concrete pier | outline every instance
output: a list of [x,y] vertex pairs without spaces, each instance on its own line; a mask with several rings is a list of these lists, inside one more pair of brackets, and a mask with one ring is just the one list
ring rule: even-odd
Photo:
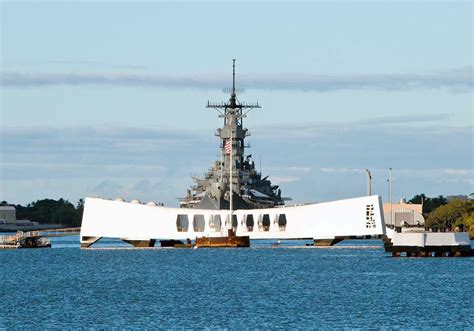
[[427,232],[415,232],[409,233],[405,232],[399,233],[394,232],[385,242],[385,251],[391,253],[393,257],[398,257],[402,256],[407,257],[461,257],[474,256],[474,251],[471,247],[468,234],[464,232],[443,232],[439,233]]

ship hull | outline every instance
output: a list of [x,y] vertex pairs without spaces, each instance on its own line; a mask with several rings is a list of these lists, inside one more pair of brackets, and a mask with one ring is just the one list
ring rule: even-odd
[[227,236],[223,237],[197,237],[195,243],[195,247],[200,248],[233,248],[246,247],[250,247],[250,240],[249,236],[235,236],[232,230],[229,230]]
[[[232,226],[237,236],[248,236],[250,240],[261,239],[332,239],[338,237],[369,236],[381,235],[385,234],[385,226],[380,195],[364,197],[321,203],[263,209],[234,210],[232,222]],[[229,211],[223,210],[194,209],[144,205],[98,198],[86,198],[81,229],[81,247],[87,247],[96,242],[98,238],[117,238],[130,241],[135,240],[194,240],[198,237],[212,237],[225,236],[230,225]]]

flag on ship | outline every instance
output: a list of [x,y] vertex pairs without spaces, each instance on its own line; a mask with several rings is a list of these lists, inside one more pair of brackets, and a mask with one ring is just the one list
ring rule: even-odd
[[231,143],[232,144],[231,140],[227,140],[226,144],[225,145],[225,150],[227,154],[230,154],[232,147]]

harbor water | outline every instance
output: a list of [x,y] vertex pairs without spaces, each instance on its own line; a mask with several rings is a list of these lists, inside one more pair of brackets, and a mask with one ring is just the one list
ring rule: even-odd
[[128,249],[119,242],[105,241],[96,249],[80,250],[78,236],[52,239],[52,249],[27,249],[0,251],[0,303],[0,329],[89,328],[128,328],[267,329],[360,328],[364,329],[407,328],[472,329],[474,318],[474,258],[393,258],[384,252],[380,241],[345,241],[334,248],[307,248],[303,242],[284,242],[277,248],[272,248],[270,242],[252,243],[252,248],[234,249]]

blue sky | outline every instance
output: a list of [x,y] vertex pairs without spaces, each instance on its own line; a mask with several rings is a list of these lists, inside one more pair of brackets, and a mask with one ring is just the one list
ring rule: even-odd
[[237,57],[237,85],[245,89],[239,99],[249,102],[258,101],[264,108],[252,112],[245,123],[253,133],[249,140],[257,164],[261,156],[263,173],[280,184],[284,195],[292,196],[295,202],[324,201],[366,194],[364,168],[372,169],[374,192],[386,196],[388,167],[393,167],[394,200],[423,192],[429,195],[468,194],[474,191],[473,150],[473,2],[356,2],[352,1],[297,3],[193,3],[113,2],[37,3],[1,1],[1,132],[0,199],[15,203],[25,203],[46,197],[76,199],[94,195],[161,201],[174,206],[191,183],[190,175],[202,175],[217,156],[219,142],[212,134],[221,123],[214,112],[205,108],[206,100],[219,101],[227,99],[221,88],[230,87],[231,59]]

